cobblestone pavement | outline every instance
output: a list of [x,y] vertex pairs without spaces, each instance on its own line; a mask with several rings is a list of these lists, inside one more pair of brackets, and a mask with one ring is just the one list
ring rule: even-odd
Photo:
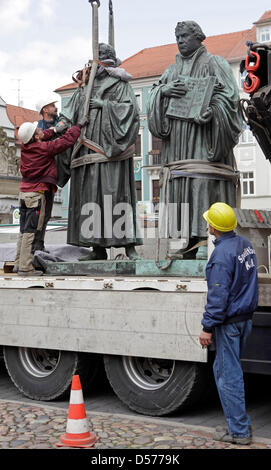
[[[254,437],[253,442],[250,446],[239,446],[216,441],[212,438],[214,429],[200,426],[183,425],[175,422],[171,423],[166,420],[160,420],[139,416],[135,418],[130,416],[91,412],[87,414],[89,430],[98,436],[99,440],[95,445],[95,449],[245,449],[271,449],[271,439],[260,438]],[[4,400],[0,400],[0,449],[57,449],[56,443],[60,441],[61,434],[65,434],[68,414],[68,410],[42,405],[34,405]]]

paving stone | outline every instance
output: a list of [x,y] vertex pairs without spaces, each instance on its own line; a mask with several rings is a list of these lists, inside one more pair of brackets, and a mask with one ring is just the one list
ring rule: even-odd
[[4,435],[7,434],[9,429],[8,426],[1,425],[0,428],[0,435]]
[[134,439],[134,443],[137,444],[141,445],[149,443],[152,439],[150,436],[141,436],[143,437],[139,437]]
[[26,441],[20,440],[14,440],[10,442],[10,446],[12,447],[16,447],[15,448],[20,446],[26,443],[24,442]]
[[[212,440],[212,433],[195,427],[178,427],[160,423],[154,423],[147,421],[117,417],[111,414],[104,414],[100,416],[88,417],[90,431],[95,433],[101,439],[94,447],[98,449],[206,449],[271,449],[271,440],[266,443],[254,442],[249,446],[237,446]],[[60,435],[64,433],[67,420],[67,411],[53,408],[22,405],[8,402],[0,403],[0,449],[22,449],[26,448],[35,449],[56,449],[56,443],[59,442]]]
[[0,436],[0,442],[8,442],[13,440],[13,437],[9,436]]

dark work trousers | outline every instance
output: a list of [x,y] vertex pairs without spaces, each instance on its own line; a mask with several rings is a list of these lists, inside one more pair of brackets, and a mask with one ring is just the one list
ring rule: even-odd
[[44,241],[46,230],[47,225],[51,217],[54,199],[54,194],[52,190],[49,190],[44,192],[45,200],[45,211],[43,223],[41,229],[37,231],[36,232],[33,245],[33,251],[39,250],[43,251],[45,250]]

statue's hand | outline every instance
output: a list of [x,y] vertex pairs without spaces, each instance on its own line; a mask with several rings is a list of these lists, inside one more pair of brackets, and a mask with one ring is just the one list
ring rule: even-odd
[[103,101],[99,99],[93,98],[91,99],[90,100],[90,107],[91,109],[98,108],[102,108],[103,106]]
[[206,124],[210,122],[213,116],[213,112],[211,108],[209,107],[202,115],[194,118],[194,122],[197,124],[202,125]]
[[162,87],[162,95],[171,98],[169,97],[179,98],[185,95],[187,88],[183,82],[179,80],[176,80]]

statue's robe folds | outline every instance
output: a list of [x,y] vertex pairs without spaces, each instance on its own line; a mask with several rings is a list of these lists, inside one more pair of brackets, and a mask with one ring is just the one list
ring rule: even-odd
[[[237,144],[242,125],[242,120],[239,108],[239,100],[238,87],[228,62],[219,56],[213,56],[207,52],[205,46],[201,46],[191,57],[186,58],[177,53],[176,63],[172,65],[163,73],[158,84],[154,85],[151,91],[148,106],[148,121],[150,133],[163,140],[162,151],[162,166],[175,161],[191,159],[222,163],[234,168],[234,162],[233,147]],[[178,231],[181,231],[181,213],[182,203],[189,203],[189,237],[206,237],[206,223],[202,217],[202,213],[209,208],[213,202],[225,202],[235,208],[236,202],[236,187],[232,181],[219,180],[203,177],[185,177],[172,178],[169,182],[169,202],[178,204],[177,215]],[[214,115],[208,124],[200,125],[194,122],[170,118],[166,116],[169,99],[161,95],[164,85],[178,79],[180,75],[184,76],[199,77],[216,76],[216,82],[214,91],[210,104]]]
[[[110,162],[110,158],[118,156],[134,143],[137,139],[139,127],[139,116],[138,107],[134,93],[129,83],[108,75],[106,72],[95,78],[92,98],[103,100],[103,107],[89,110],[89,121],[87,125],[86,137],[103,148],[105,154],[109,162],[86,164],[70,169],[72,151],[67,151],[65,156],[58,159],[58,185],[63,187],[70,178],[70,193],[69,200],[67,244],[89,247],[122,247],[133,246],[142,244],[136,221],[136,207],[137,201],[134,174],[134,167],[133,156],[125,160]],[[60,115],[60,120],[71,125],[76,124],[83,116],[84,106],[87,86],[77,89],[64,107]],[[82,145],[75,157],[75,159],[87,154],[92,154],[96,152]]]

